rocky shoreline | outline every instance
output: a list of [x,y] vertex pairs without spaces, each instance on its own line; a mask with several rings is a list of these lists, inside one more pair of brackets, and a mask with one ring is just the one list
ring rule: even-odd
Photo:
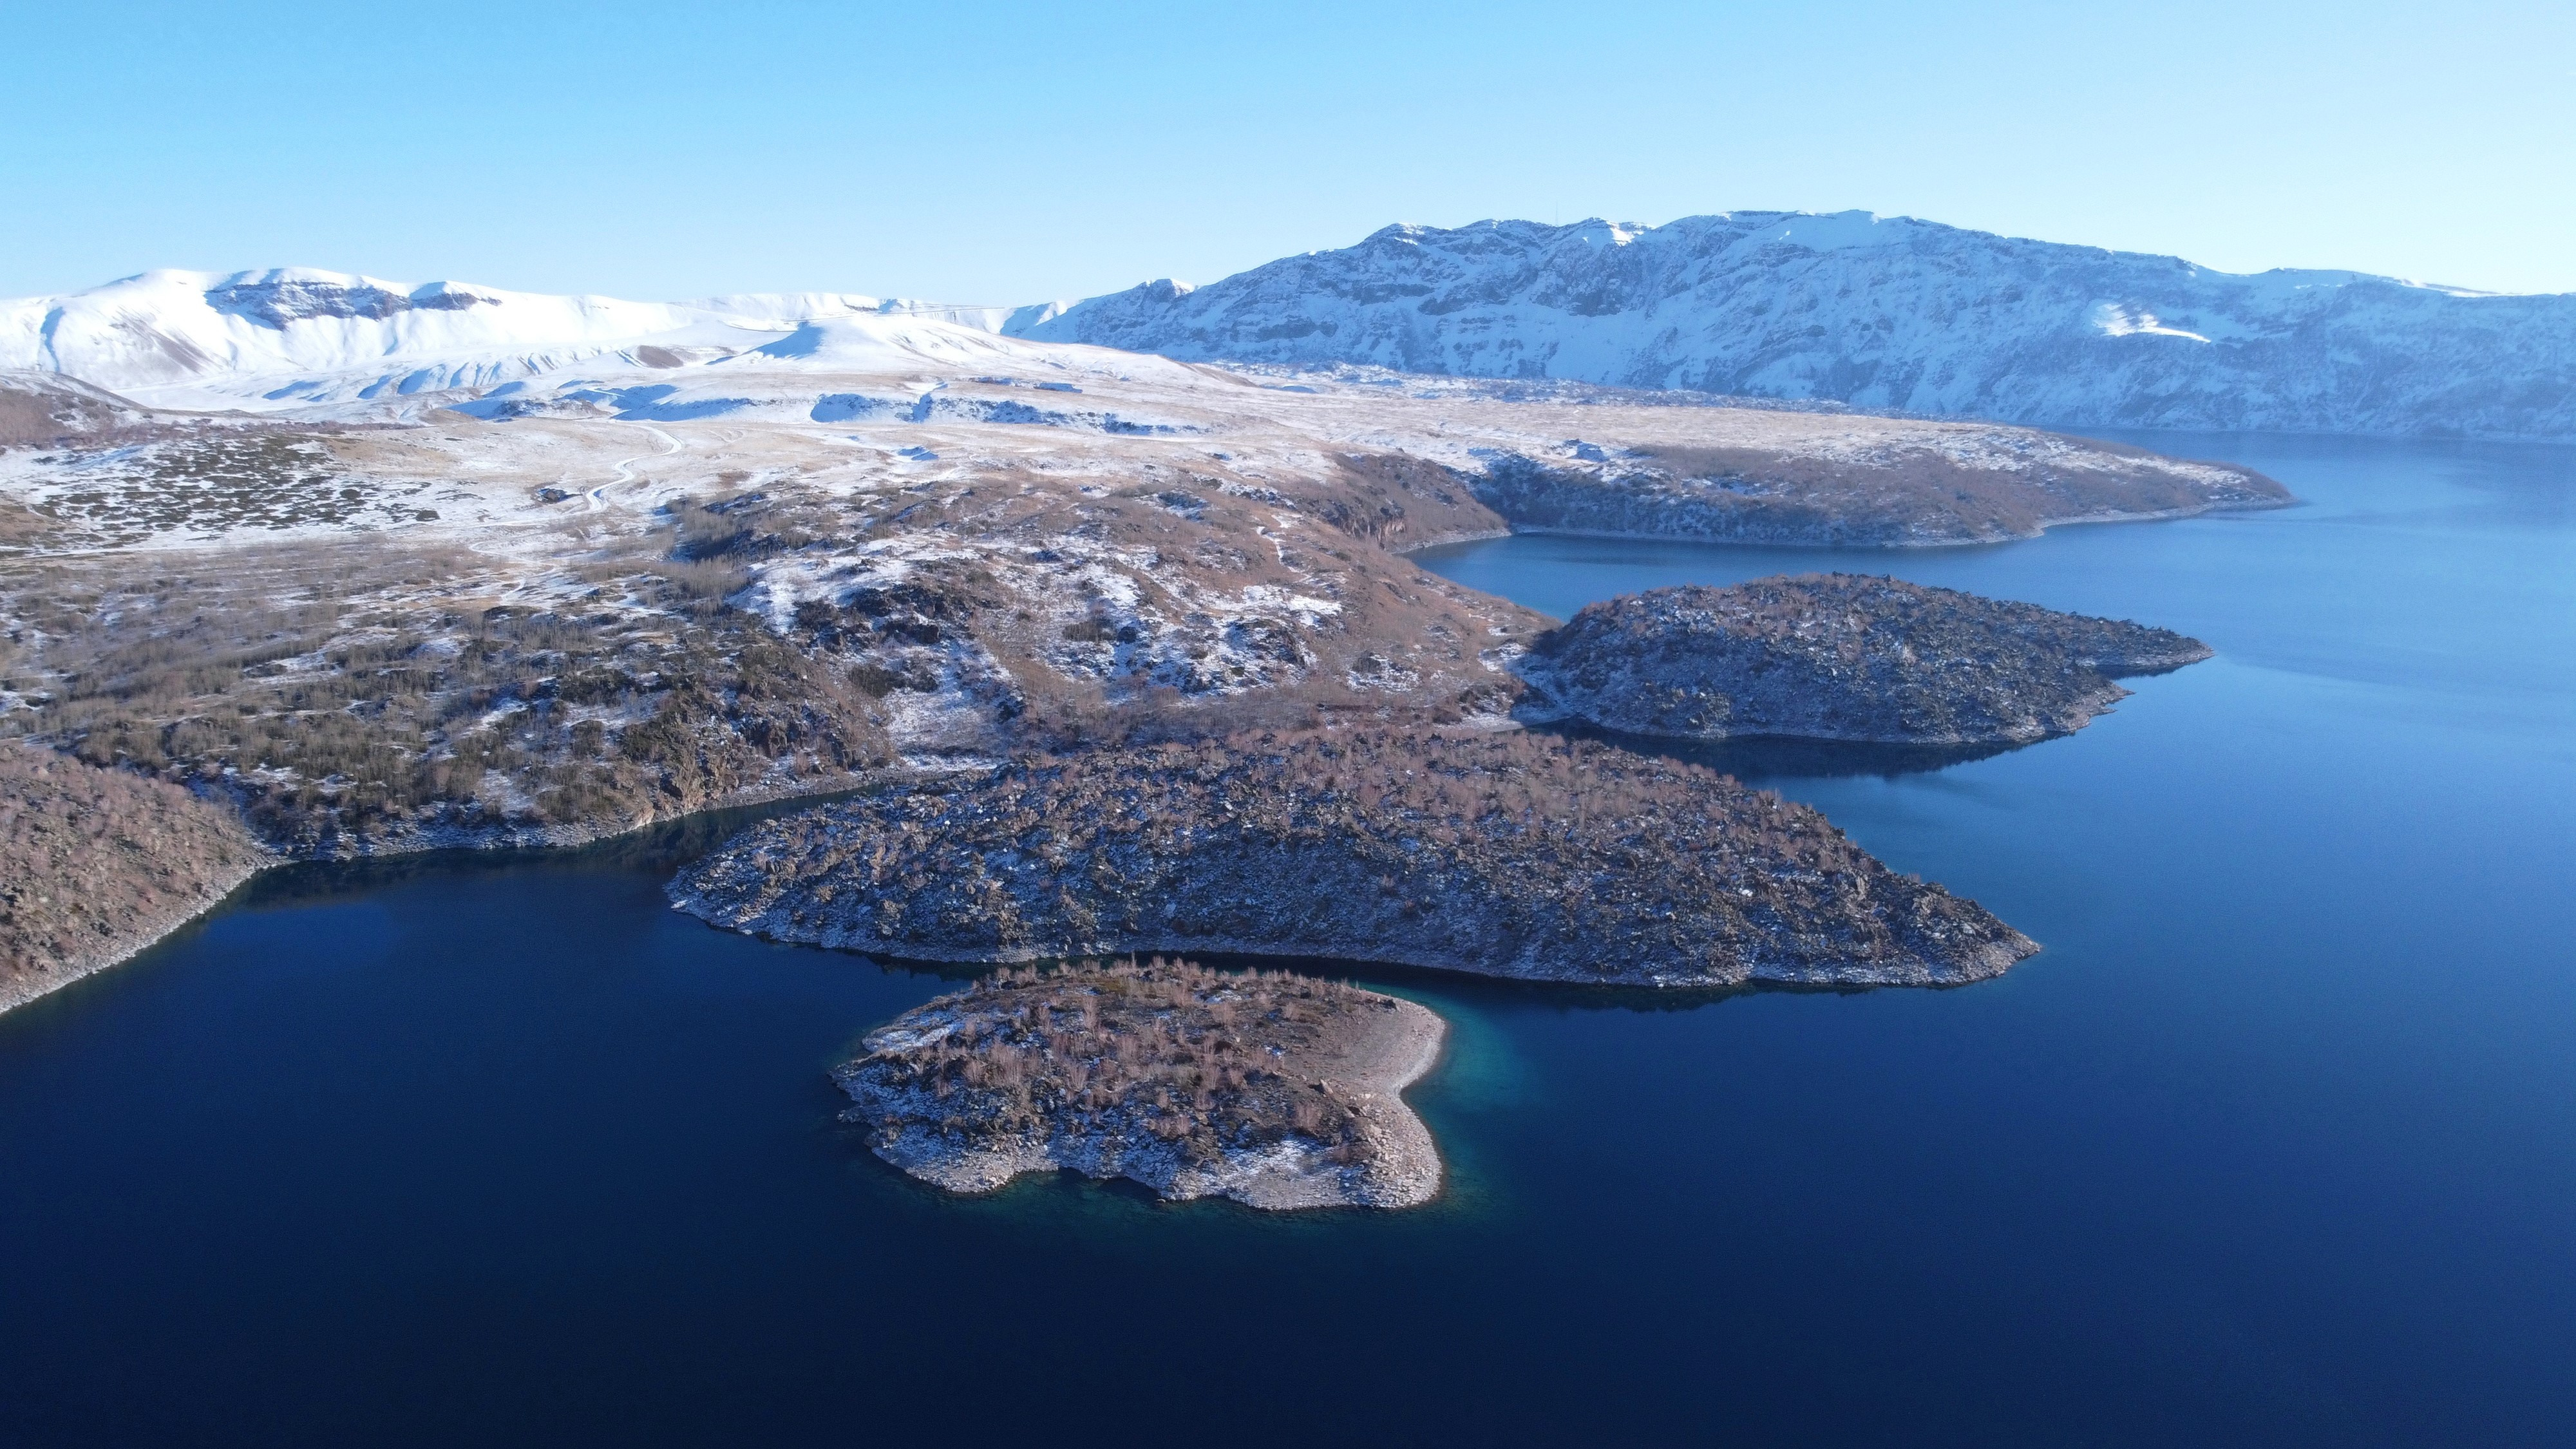
[[2113,679],[2172,670],[2211,657],[2208,645],[2173,632],[1872,576],[1833,574],[1761,579],[1726,589],[1679,585],[1589,605],[1564,626],[1541,636],[1513,667],[1530,687],[1515,712],[1529,722],[1577,721],[1631,735],[1701,740],[1757,736],[1918,745],[2019,744],[2073,732],[2130,693]]
[[1582,741],[1506,733],[1351,730],[1120,750],[1007,767],[983,777],[862,797],[760,823],[679,875],[669,889],[675,906],[719,926],[784,940],[921,960],[1014,961],[1153,951],[1288,956],[1402,964],[1527,980],[1708,988],[1754,983],[1947,985],[1993,977],[2039,947],[1970,901],[1887,869],[1811,810],[1698,767]]
[[1428,1130],[1399,1095],[1436,1063],[1447,1027],[1437,1015],[1413,1003],[1327,981],[1273,972],[1227,974],[1157,957],[1147,964],[1092,965],[1051,972],[1005,970],[917,1008],[865,1038],[863,1054],[832,1073],[853,1103],[842,1119],[867,1130],[873,1152],[913,1176],[953,1193],[992,1192],[1023,1173],[1067,1170],[1139,1182],[1172,1202],[1216,1196],[1273,1211],[1334,1206],[1409,1207],[1431,1200],[1441,1184],[1440,1160]]

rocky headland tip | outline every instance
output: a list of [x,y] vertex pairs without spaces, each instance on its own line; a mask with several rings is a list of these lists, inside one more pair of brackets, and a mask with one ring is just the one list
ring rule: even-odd
[[2025,743],[2073,732],[2128,694],[2115,678],[2162,672],[2212,657],[2208,645],[2170,631],[1876,576],[1815,574],[1765,578],[1726,588],[1689,585],[1655,589],[1589,605],[1564,626],[1540,636],[1513,667],[1530,687],[1515,712],[1530,722],[1578,721],[1631,735],[1700,740],[1761,736],[1910,745],[1964,746]]
[[1963,983],[1996,975],[2039,948],[1971,901],[1886,868],[1813,811],[1700,767],[1589,742],[1520,732],[1348,730],[1105,750],[845,801],[758,824],[682,873],[670,887],[675,905],[714,924],[774,938],[921,960],[993,961],[1172,951],[1372,961],[1531,980],[1705,988],[1759,981],[1863,985]]

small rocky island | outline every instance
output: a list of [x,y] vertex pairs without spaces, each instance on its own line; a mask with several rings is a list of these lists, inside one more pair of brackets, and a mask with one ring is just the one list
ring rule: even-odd
[[2128,694],[2113,678],[2168,671],[2212,656],[2206,644],[2170,631],[1879,577],[1831,574],[1765,578],[1729,588],[1681,585],[1590,604],[1561,628],[1542,635],[1515,667],[1530,688],[1517,712],[1532,722],[1575,720],[1630,734],[1704,740],[1748,735],[1936,745],[2023,743],[2073,732]]
[[1389,962],[1532,980],[1708,987],[1760,981],[1850,985],[1963,983],[1997,975],[2038,947],[1968,899],[1886,868],[1813,811],[1697,766],[1582,741],[1504,732],[1353,728],[1113,750],[1014,765],[954,783],[895,788],[757,824],[681,874],[669,887],[675,905],[716,925],[779,939],[916,959],[986,962],[1154,952],[1215,952]]
[[1261,1209],[1419,1205],[1437,1193],[1442,1169],[1429,1132],[1399,1096],[1436,1061],[1446,1028],[1439,1016],[1413,1003],[1333,982],[1277,972],[1223,973],[1159,956],[1146,963],[1084,964],[1053,972],[1008,968],[915,1009],[864,1039],[864,1053],[833,1073],[854,1103],[842,1119],[865,1128],[875,1153],[916,1177],[956,1193],[989,1192],[1023,1172],[1065,1170],[1136,1180],[1170,1201],[1220,1195]]

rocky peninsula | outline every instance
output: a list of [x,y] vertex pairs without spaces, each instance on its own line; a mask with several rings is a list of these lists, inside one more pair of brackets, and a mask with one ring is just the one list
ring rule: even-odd
[[210,907],[272,859],[226,808],[198,799],[180,786],[90,765],[36,747],[0,744],[0,1010],[8,1009],[121,961]]
[[1013,765],[955,783],[888,790],[758,824],[681,874],[669,889],[678,908],[733,930],[902,958],[961,961],[1032,960],[1144,951],[1241,953],[1389,962],[1531,980],[1720,988],[1758,981],[1830,984],[1954,984],[1995,976],[2038,946],[1970,901],[1884,867],[1813,811],[1694,765],[1529,733],[1352,729],[1120,749]]
[[1728,588],[1679,585],[1589,605],[1564,626],[1541,636],[1515,667],[1530,689],[1517,710],[1531,721],[1575,720],[1630,734],[1704,740],[1749,735],[1910,744],[2022,743],[2073,732],[2129,693],[2114,678],[2168,671],[2212,656],[2207,645],[2174,632],[1880,577],[1833,574],[1767,578]]
[[1221,1196],[1263,1209],[1419,1205],[1437,1193],[1442,1170],[1430,1135],[1399,1094],[1436,1062],[1446,1025],[1425,1007],[1334,982],[1277,972],[1223,973],[1159,956],[1146,963],[1089,963],[1051,972],[1009,968],[917,1008],[865,1038],[863,1054],[832,1074],[854,1102],[842,1119],[865,1128],[875,1153],[914,1176],[955,1193],[992,1191],[1023,1172],[1063,1170],[1140,1182],[1168,1201]]
[[2171,519],[2211,512],[2285,507],[2295,500],[2279,482],[2240,466],[2168,458],[2107,441],[1964,424],[1851,416],[1815,417],[1732,409],[1722,432],[1703,423],[1687,436],[1650,427],[1624,427],[1627,445],[1577,437],[1553,448],[1504,452],[1485,458],[1476,498],[1522,531],[1783,545],[1938,547],[2036,537],[2049,528],[2074,523]]

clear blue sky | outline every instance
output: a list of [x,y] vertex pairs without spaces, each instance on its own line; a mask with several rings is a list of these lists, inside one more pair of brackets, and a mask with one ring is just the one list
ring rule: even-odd
[[159,265],[217,269],[296,264],[529,289],[670,298],[736,290],[826,289],[997,303],[1096,293],[1164,274],[1202,282],[1288,252],[1344,245],[1388,222],[1600,216],[1651,223],[1718,209],[1867,209],[2016,234],[2181,255],[2229,270],[2331,265],[2504,290],[2576,290],[2576,4],[1666,4],[892,5],[799,3],[161,6],[7,0],[0,12],[0,296],[73,289]]

